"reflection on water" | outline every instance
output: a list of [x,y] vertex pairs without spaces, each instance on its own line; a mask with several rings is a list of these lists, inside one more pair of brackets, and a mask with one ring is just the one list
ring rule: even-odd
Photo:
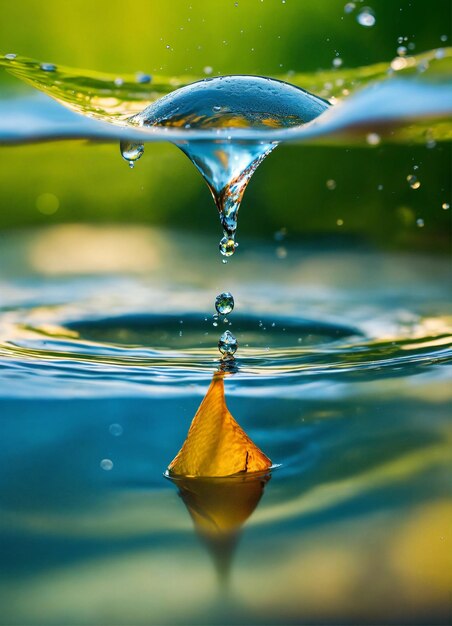
[[[435,256],[287,245],[287,258],[278,259],[273,246],[247,246],[225,270],[238,308],[229,319],[240,344],[237,374],[223,376],[229,409],[248,436],[278,465],[258,505],[267,476],[240,475],[233,479],[163,479],[165,468],[186,437],[188,426],[208,390],[217,362],[218,327],[212,327],[212,294],[219,293],[217,265],[204,262],[209,240],[150,229],[63,226],[4,237],[0,249],[0,581],[1,623],[26,625],[223,624],[378,623],[445,624],[450,613],[452,432],[450,418],[451,311],[448,293],[449,263]],[[243,535],[229,574],[229,595],[221,599],[210,556],[200,548],[186,506],[201,537],[225,571],[236,536]]]
[[241,528],[252,514],[262,497],[266,483],[270,480],[270,474],[244,474],[240,476],[217,478],[196,478],[168,476],[179,489],[179,493],[194,523],[195,529],[207,547],[214,561],[220,581],[225,584],[229,581],[229,577],[232,559],[239,537]]

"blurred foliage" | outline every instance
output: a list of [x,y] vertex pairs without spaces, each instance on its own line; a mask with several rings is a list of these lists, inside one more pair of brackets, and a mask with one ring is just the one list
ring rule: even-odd
[[[210,65],[213,75],[231,73],[276,74],[330,69],[337,53],[348,68],[393,59],[401,37],[407,37],[416,52],[451,44],[451,1],[435,0],[434,8],[424,0],[374,0],[368,3],[375,11],[376,25],[367,29],[355,19],[362,5],[359,1],[351,14],[344,13],[345,0],[302,2],[295,0],[173,0],[169,3],[140,0],[134,2],[73,0],[69,2],[25,0],[19,3],[3,3],[0,30],[3,52],[14,52],[47,61],[120,74],[138,71],[161,75],[200,74]],[[244,197],[238,235],[269,234],[285,225],[290,236],[355,237],[384,245],[446,249],[451,211],[441,209],[443,202],[451,202],[450,170],[452,161],[450,144],[439,144],[435,147],[379,147],[372,150],[281,146],[259,167]],[[173,145],[150,145],[134,172],[129,170],[115,146],[64,143],[0,149],[1,227],[8,228],[60,222],[87,221],[109,222],[117,221],[157,223],[180,228],[219,230],[218,218],[207,188],[189,161]],[[2,91],[27,89],[16,79],[1,71],[0,84]],[[414,172],[422,185],[413,191],[405,179]],[[335,180],[335,189],[327,189],[326,181]]]

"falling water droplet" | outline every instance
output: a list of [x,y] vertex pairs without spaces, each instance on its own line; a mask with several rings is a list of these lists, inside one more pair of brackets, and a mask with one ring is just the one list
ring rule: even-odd
[[299,126],[311,121],[328,108],[327,102],[299,88],[284,82],[262,77],[246,76],[224,76],[205,79],[178,89],[163,97],[129,120],[131,124],[142,126],[158,126],[183,128],[189,125],[191,129],[216,129],[219,135],[215,138],[178,141],[177,145],[190,159],[200,172],[208,184],[219,212],[224,235],[218,247],[223,256],[231,256],[238,245],[235,240],[239,207],[247,185],[257,167],[278,144],[274,141],[241,140],[234,143],[233,128],[247,128],[261,130]]
[[416,189],[420,188],[421,184],[415,175],[408,175],[407,177],[407,181],[409,185],[411,188],[416,190]]
[[120,151],[123,158],[129,163],[129,167],[133,168],[136,161],[141,158],[144,152],[144,145],[139,143],[135,143],[127,141],[121,141],[120,146]]
[[218,348],[220,352],[221,352],[223,356],[232,356],[236,351],[238,346],[237,341],[233,334],[227,329],[221,336],[218,344]]
[[364,7],[358,14],[356,18],[359,24],[365,27],[372,27],[376,24],[376,19],[372,9],[368,7]]
[[215,307],[218,313],[222,315],[227,315],[233,311],[234,307],[234,299],[231,293],[227,292],[223,292],[216,297],[215,302]]
[[47,72],[52,72],[56,71],[57,67],[55,64],[49,63],[41,63],[40,65],[40,69]]

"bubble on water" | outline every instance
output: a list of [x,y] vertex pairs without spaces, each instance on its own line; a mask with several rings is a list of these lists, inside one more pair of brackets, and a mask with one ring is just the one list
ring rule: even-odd
[[148,74],[141,72],[137,72],[135,78],[137,83],[143,84],[147,84],[151,82],[152,81],[152,77]]
[[416,221],[416,225],[420,228],[423,228],[424,226],[424,220],[422,218],[418,218]]
[[14,53],[7,53],[4,58],[8,60],[13,60],[18,56]]
[[140,113],[129,119],[130,123],[140,126],[157,126],[182,128],[188,124],[193,129],[215,129],[218,133],[217,140],[180,140],[176,144],[190,159],[204,177],[210,189],[219,212],[223,235],[219,248],[223,256],[231,256],[238,245],[235,241],[238,213],[243,195],[251,176],[262,161],[278,144],[274,141],[247,141],[233,142],[233,128],[267,129],[300,126],[311,121],[328,108],[329,103],[299,88],[284,82],[262,77],[250,76],[224,76],[205,79],[173,91],[150,105]]
[[409,185],[412,189],[418,189],[421,185],[421,184],[417,178],[416,176],[411,174],[407,176],[407,181]]
[[221,336],[218,344],[218,348],[222,355],[226,356],[230,356],[234,355],[237,349],[238,345],[237,341],[233,334],[227,329]]
[[144,145],[140,143],[136,143],[127,141],[121,141],[120,146],[120,151],[123,158],[128,162],[130,167],[133,168],[136,161],[141,158],[144,152]]
[[109,471],[113,469],[113,463],[111,459],[106,458],[101,460],[100,465],[101,469],[106,470],[104,471]]
[[442,205],[442,209],[444,210],[448,210],[450,208],[450,204],[446,202],[445,201]]
[[224,292],[216,296],[215,303],[215,307],[217,312],[222,315],[226,315],[232,312],[234,308],[234,298],[230,292]]
[[344,7],[344,11],[346,14],[350,14],[351,13],[355,10],[356,6],[357,5],[353,2],[347,2]]
[[56,71],[57,67],[55,64],[49,63],[41,63],[40,65],[40,69],[47,72],[52,72]]
[[328,190],[335,190],[337,185],[335,180],[334,179],[330,179],[326,181],[326,186]]
[[376,21],[375,15],[372,9],[368,7],[364,7],[358,14],[356,18],[359,24],[365,27],[372,27],[375,25]]
[[367,143],[372,146],[374,146],[379,145],[381,141],[381,136],[376,133],[372,132],[372,133],[367,134],[366,139]]
[[111,423],[109,427],[109,432],[112,436],[117,437],[121,436],[123,433],[123,428],[121,424],[117,423]]
[[407,48],[404,46],[399,46],[396,51],[399,56],[405,56],[407,53]]

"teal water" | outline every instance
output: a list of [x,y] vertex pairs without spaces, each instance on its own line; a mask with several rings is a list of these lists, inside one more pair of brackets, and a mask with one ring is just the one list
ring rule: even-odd
[[[450,486],[451,467],[450,388],[451,330],[447,262],[427,256],[287,245],[287,257],[277,258],[277,245],[249,241],[231,264],[204,263],[211,239],[142,228],[108,228],[73,225],[2,237],[0,256],[2,270],[0,326],[1,512],[0,517],[2,624],[227,624],[374,623],[446,623],[449,607]],[[212,295],[218,291],[220,269],[236,300],[230,328],[238,338],[237,371],[225,380],[228,407],[242,426],[279,468],[274,471],[233,552],[228,591],[219,586],[210,553],[194,532],[190,517],[174,486],[162,474],[178,449],[220,359],[216,346],[223,321],[214,327]]]

